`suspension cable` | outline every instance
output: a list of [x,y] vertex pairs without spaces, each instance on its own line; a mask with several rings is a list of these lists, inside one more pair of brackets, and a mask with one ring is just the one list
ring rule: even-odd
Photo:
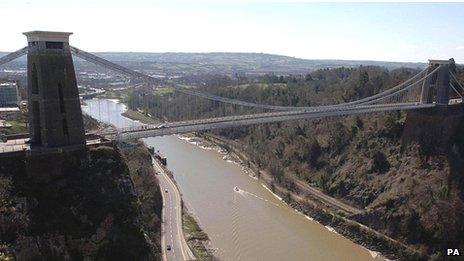
[[407,87],[403,89],[401,89],[395,92],[380,98],[366,102],[362,103],[362,105],[371,104],[388,98],[403,92],[407,91],[417,84],[421,82],[426,79],[437,71],[441,66],[442,65],[440,65],[431,72],[427,74],[420,79],[415,82]]
[[14,52],[8,54],[4,56],[0,57],[0,65],[2,65],[18,58],[26,54],[28,50],[28,49],[27,45],[26,47],[20,49]]
[[[390,89],[378,94],[355,101],[333,105],[311,106],[300,107],[292,106],[278,106],[253,103],[219,96],[186,88],[178,84],[174,84],[174,88],[175,90],[188,95],[192,95],[211,100],[220,102],[233,104],[250,107],[265,109],[285,111],[286,110],[306,110],[314,108],[338,107],[355,105],[370,101],[389,94],[398,90],[405,86],[425,72],[428,68],[425,69],[406,81]],[[141,80],[146,81],[151,84],[157,83],[158,80],[148,75],[127,68],[108,61],[104,59],[71,46],[71,51],[77,56],[91,62],[106,66],[116,71]]]
[[[332,105],[312,106],[279,106],[260,104],[227,98],[211,94],[193,90],[183,87],[177,84],[174,85],[175,90],[186,94],[220,102],[250,107],[254,107],[263,109],[278,110],[304,110],[316,108],[351,106],[363,104],[368,104],[379,101],[406,90],[418,82],[416,82],[410,85],[407,85],[429,69],[428,67],[423,70],[406,81],[383,92],[359,100]],[[90,62],[108,67],[108,68],[118,72],[151,84],[159,83],[159,80],[143,73],[132,70],[120,65],[111,62],[107,60],[81,50],[70,45],[70,49],[73,54],[81,58]],[[8,62],[26,54],[28,50],[28,46],[0,58],[0,65]],[[464,90],[464,88],[458,80],[454,73],[450,71],[451,75],[462,89]],[[421,78],[424,79],[430,75],[431,73]],[[406,87],[401,91],[401,88],[405,86]]]
[[464,88],[463,86],[452,71],[450,69],[449,71],[452,77],[460,87],[464,92]]
[[459,90],[458,92],[457,90],[451,82],[450,84],[451,88],[462,98],[464,97],[460,94]]
[[[367,97],[362,99],[346,103],[343,103],[343,105],[347,105],[364,103],[378,98],[384,96],[382,95],[387,95],[391,93],[401,89],[404,86],[415,79],[428,70],[428,67],[415,75],[411,78],[404,82],[389,89],[385,91],[372,96]],[[413,85],[414,84],[418,82],[416,82],[412,84]],[[412,85],[409,86],[405,88],[407,88]]]

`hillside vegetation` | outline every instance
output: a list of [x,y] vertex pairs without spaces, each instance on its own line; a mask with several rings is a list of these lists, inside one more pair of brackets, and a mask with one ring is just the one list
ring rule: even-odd
[[22,155],[7,157],[0,157],[0,258],[11,260],[160,260],[160,232],[161,196],[156,182],[149,177],[155,177],[141,161],[148,162],[149,153],[145,151],[124,149],[123,154],[117,149],[110,147],[100,147],[86,152],[66,152],[62,154]]
[[[433,109],[410,112],[393,112],[305,121],[298,121],[219,130],[214,133],[244,144],[246,154],[261,168],[271,173],[277,183],[295,191],[295,178],[318,187],[328,194],[365,209],[364,213],[352,218],[410,245],[432,258],[439,258],[446,246],[464,247],[464,167],[464,109],[461,105],[451,108]],[[330,104],[359,99],[389,88],[409,78],[418,71],[409,69],[399,69],[391,71],[377,67],[362,67],[354,69],[344,68],[319,70],[303,78],[267,76],[238,87],[226,76],[216,76],[202,79],[203,90],[228,97],[268,104],[302,106]],[[232,113],[256,112],[256,110],[229,107],[206,101],[201,102],[179,94],[153,95],[144,95],[139,92],[133,92],[129,104],[130,108],[143,108],[153,115],[173,120],[216,116]],[[464,80],[462,70],[459,77]],[[196,78],[190,82],[200,81]]]
[[[324,59],[319,60],[309,59],[303,59],[281,55],[268,54],[264,53],[234,53],[224,52],[202,53],[148,53],[126,52],[102,52],[94,54],[110,61],[135,69],[153,72],[154,74],[167,75],[179,75],[221,73],[232,75],[237,73],[240,74],[263,74],[273,72],[278,72],[281,74],[300,74],[323,68],[348,67],[356,67],[362,65],[367,65],[382,66],[392,69],[403,67],[422,68],[426,66],[426,63],[391,62],[379,61],[336,60]],[[22,57],[8,64],[13,67],[25,67],[25,57]],[[88,66],[87,62],[75,57],[76,68],[79,70]],[[0,57],[7,54],[6,52],[0,52]]]

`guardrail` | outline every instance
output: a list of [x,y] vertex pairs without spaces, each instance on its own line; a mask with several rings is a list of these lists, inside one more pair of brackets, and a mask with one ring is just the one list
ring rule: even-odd
[[16,145],[0,146],[0,153],[4,153],[20,151],[26,151],[29,147],[29,146],[24,144],[22,145]]

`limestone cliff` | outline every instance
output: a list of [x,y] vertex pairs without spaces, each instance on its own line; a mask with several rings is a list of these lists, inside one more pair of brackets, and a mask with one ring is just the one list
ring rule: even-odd
[[[102,147],[85,152],[40,155],[19,155],[15,157],[0,158],[0,250],[1,256],[24,260],[156,260],[160,258],[159,229],[159,211],[151,209],[149,224],[140,196],[144,192],[138,189],[132,179],[136,171],[128,167],[133,159],[124,158],[118,149],[110,147]],[[151,190],[156,203],[160,197],[156,182]]]

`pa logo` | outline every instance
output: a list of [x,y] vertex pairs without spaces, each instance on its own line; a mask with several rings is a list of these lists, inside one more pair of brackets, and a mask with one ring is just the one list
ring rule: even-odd
[[449,256],[460,256],[460,254],[459,249],[455,248],[448,248],[446,251],[446,255]]

